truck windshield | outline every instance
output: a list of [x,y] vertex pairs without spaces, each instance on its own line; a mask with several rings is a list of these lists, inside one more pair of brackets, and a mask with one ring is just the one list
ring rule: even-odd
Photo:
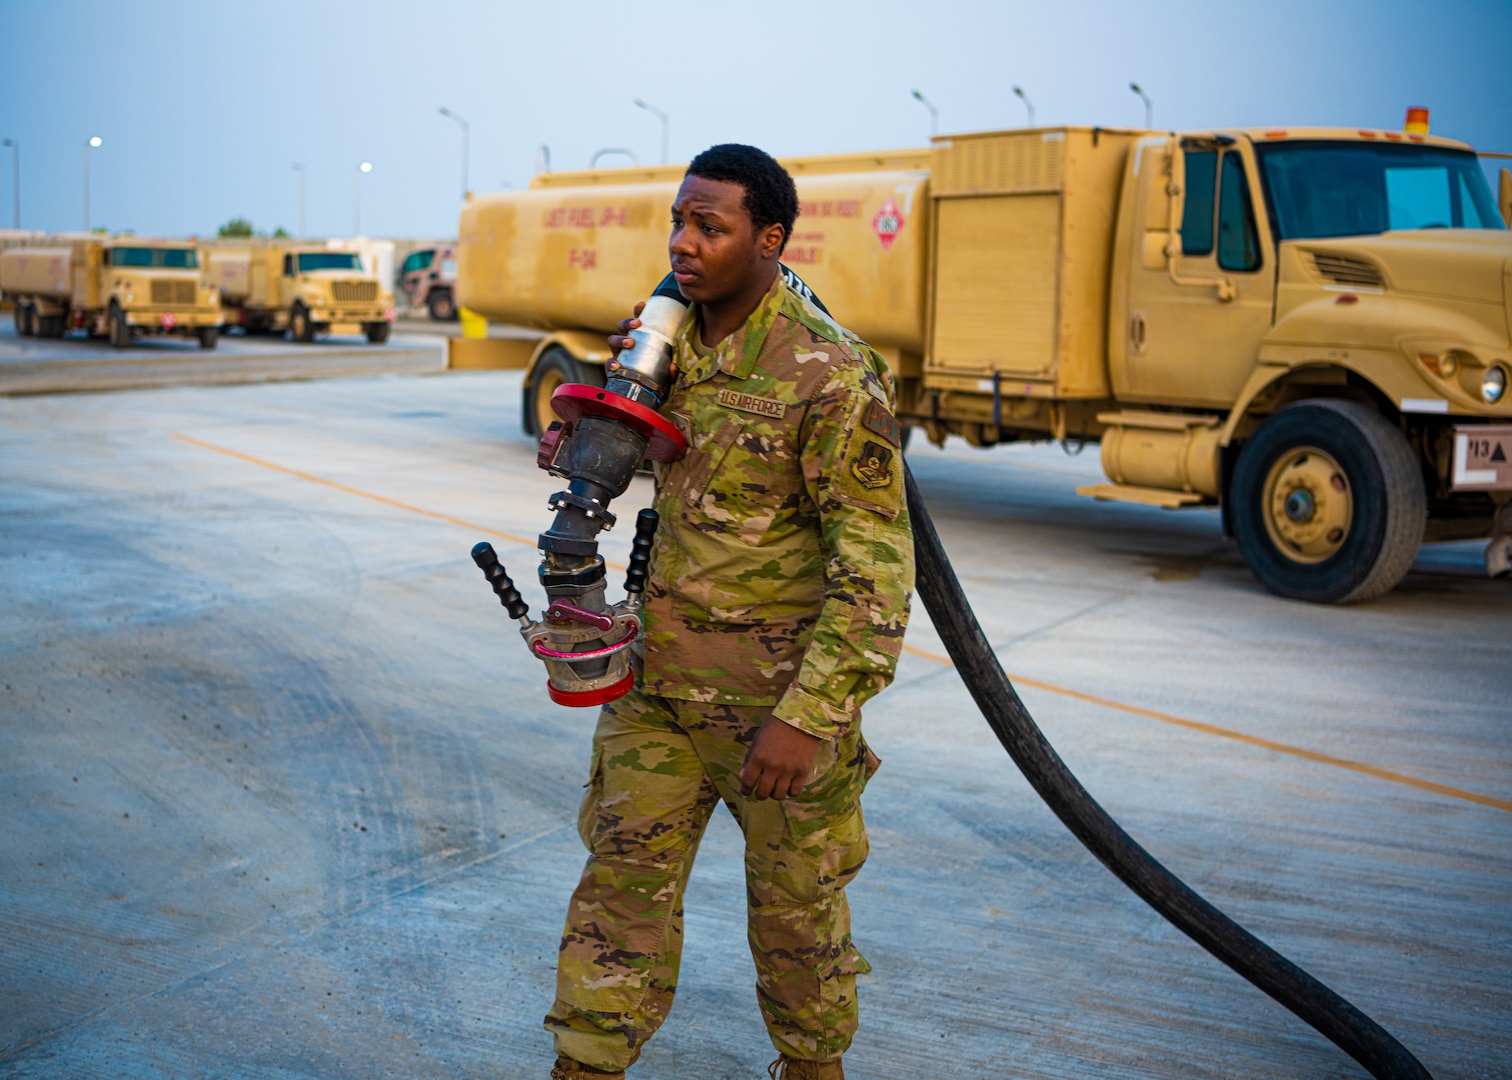
[[342,252],[317,252],[298,254],[298,268],[301,273],[322,270],[343,270],[362,271],[358,254]]
[[193,249],[156,248],[148,247],[118,247],[111,250],[110,264],[119,267],[167,268],[194,269],[198,267],[197,252]]
[[1273,218],[1282,240],[1381,234],[1393,230],[1436,228],[1504,229],[1477,157],[1469,152],[1438,147],[1341,141],[1295,141],[1256,146]]

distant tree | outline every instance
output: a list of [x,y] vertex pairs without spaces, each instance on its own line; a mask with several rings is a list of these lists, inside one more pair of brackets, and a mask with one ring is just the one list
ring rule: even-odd
[[274,231],[272,235],[275,238],[283,239],[284,238],[289,238],[291,234],[281,226],[279,226]]
[[251,237],[255,234],[252,224],[248,219],[238,216],[231,219],[219,227],[217,236],[242,238]]

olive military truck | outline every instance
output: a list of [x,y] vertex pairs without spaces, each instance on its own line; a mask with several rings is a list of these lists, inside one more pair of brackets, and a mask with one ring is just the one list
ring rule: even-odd
[[308,342],[325,333],[362,333],[373,345],[387,341],[395,314],[392,295],[382,288],[375,273],[366,269],[358,253],[329,250],[315,245],[291,245],[274,242],[257,242],[232,245],[212,245],[204,248],[205,280],[219,289],[227,326],[241,326],[247,333],[286,333],[295,341]]
[[[1086,496],[1172,508],[1215,505],[1257,579],[1278,595],[1317,602],[1364,601],[1388,592],[1406,573],[1422,541],[1493,537],[1487,569],[1497,570],[1512,549],[1512,397],[1512,243],[1474,152],[1465,144],[1415,131],[1278,128],[1184,133],[1060,126],[938,137],[928,151],[787,159],[803,208],[783,257],[839,318],[887,357],[897,381],[900,420],[940,443],[952,433],[979,447],[1015,440],[1100,441],[1107,482],[1079,489]],[[488,318],[548,329],[525,374],[524,424],[537,434],[553,419],[548,398],[561,382],[602,382],[607,333],[666,271],[667,215],[681,167],[541,174],[528,190],[476,197],[461,211],[458,302]]]
[[217,289],[201,282],[196,247],[186,242],[122,237],[57,238],[36,246],[12,248],[0,255],[0,288],[13,302],[17,334],[56,338],[73,329],[86,330],[91,336],[108,337],[113,347],[126,348],[138,336],[176,336],[196,339],[202,349],[214,349],[223,319]]

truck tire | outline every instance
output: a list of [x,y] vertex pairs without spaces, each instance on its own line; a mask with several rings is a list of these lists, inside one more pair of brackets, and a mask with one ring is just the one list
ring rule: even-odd
[[13,314],[16,332],[19,337],[32,336],[33,332],[31,309],[31,305],[17,300]]
[[302,304],[296,303],[291,307],[288,326],[289,337],[294,341],[307,343],[313,341],[315,336],[315,328],[310,319],[308,311]]
[[1282,597],[1320,603],[1358,603],[1378,598],[1396,586],[1407,573],[1421,544],[1426,522],[1425,485],[1420,467],[1402,432],[1371,408],[1352,401],[1319,400],[1291,405],[1270,416],[1240,450],[1230,494],[1233,530],[1241,552],[1253,574],[1266,588]]
[[392,325],[386,321],[366,323],[363,328],[368,344],[383,344],[388,340]]
[[201,350],[212,350],[216,348],[219,335],[219,331],[216,326],[198,328],[196,335]]
[[108,313],[109,338],[111,346],[117,349],[123,349],[129,347],[131,340],[130,327],[123,312],[116,303],[112,301]]
[[32,316],[36,326],[36,333],[38,337],[47,338],[60,338],[64,334],[65,320],[63,314],[49,316]]
[[558,418],[550,405],[551,396],[559,386],[569,383],[578,383],[601,387],[605,384],[604,369],[600,366],[581,363],[560,346],[551,346],[542,354],[522,395],[522,425],[528,435],[540,436]]
[[458,316],[457,307],[450,290],[432,290],[427,300],[427,306],[431,320],[444,322],[455,321]]

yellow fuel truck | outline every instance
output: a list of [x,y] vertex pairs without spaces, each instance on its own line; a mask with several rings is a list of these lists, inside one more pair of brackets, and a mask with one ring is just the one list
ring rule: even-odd
[[[1215,504],[1257,578],[1278,595],[1317,602],[1363,601],[1386,593],[1405,575],[1422,541],[1493,537],[1487,568],[1497,572],[1512,553],[1512,240],[1471,148],[1424,132],[1286,128],[1182,133],[1060,126],[937,137],[929,150],[787,159],[803,208],[783,257],[835,314],[888,358],[898,383],[900,419],[939,443],[953,433],[980,447],[1013,440],[1100,441],[1107,482],[1078,490],[1095,498],[1176,508]],[[535,433],[550,421],[549,394],[564,381],[602,382],[603,337],[667,272],[668,211],[682,167],[543,174],[526,190],[473,198],[461,211],[458,301],[490,319],[548,329],[525,375],[524,422]]]
[[222,320],[218,290],[200,282],[197,251],[191,242],[123,237],[112,238],[59,238],[34,247],[11,248],[0,255],[0,290],[13,301],[17,333],[57,338],[69,330],[84,329],[92,336],[107,336],[113,346],[125,349],[136,336],[161,335],[195,338],[203,349],[214,349]]
[[371,344],[387,341],[395,314],[392,294],[381,286],[376,273],[365,268],[359,253],[330,250],[322,246],[262,241],[242,242],[230,245],[214,244],[204,247],[204,272],[206,283],[218,287],[228,326],[241,326],[247,333],[287,333],[295,341],[308,342],[325,333],[363,333]]

